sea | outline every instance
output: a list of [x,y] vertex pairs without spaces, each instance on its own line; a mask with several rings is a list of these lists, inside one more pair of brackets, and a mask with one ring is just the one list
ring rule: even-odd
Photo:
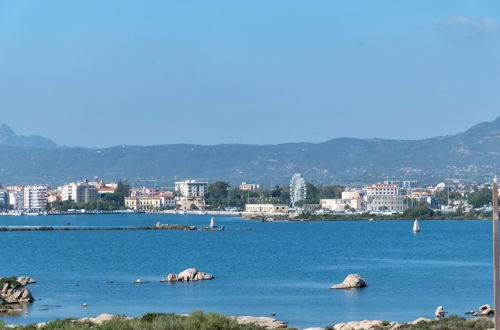
[[[0,232],[0,276],[31,276],[38,282],[28,286],[36,300],[22,313],[16,316],[1,316],[0,320],[10,324],[27,324],[58,319],[94,316],[104,313],[138,316],[151,312],[172,313],[188,313],[198,310],[229,315],[272,316],[294,328],[321,327],[341,322],[370,319],[405,322],[421,317],[432,318],[437,305],[442,305],[448,313],[463,316],[466,311],[477,309],[481,304],[492,304],[493,294],[491,221],[464,221],[448,220],[420,221],[420,233],[412,233],[413,222],[400,220],[371,221],[265,222],[245,220],[236,217],[216,216],[217,225],[226,227],[224,231],[56,231]],[[0,226],[125,227],[150,226],[157,222],[207,227],[210,222],[211,215],[145,214],[98,214],[63,216],[0,216]],[[215,275],[214,280],[183,283],[161,283],[159,279],[191,267]],[[355,290],[329,290],[330,285],[340,283],[350,273],[361,274],[369,287]],[[138,278],[147,283],[133,284]]]

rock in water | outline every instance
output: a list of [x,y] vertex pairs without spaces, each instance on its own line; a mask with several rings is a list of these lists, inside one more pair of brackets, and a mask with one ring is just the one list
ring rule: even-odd
[[200,272],[195,268],[189,268],[177,274],[170,274],[164,279],[159,280],[162,282],[174,282],[183,281],[187,282],[190,281],[209,280],[214,278],[214,276],[213,275]]
[[494,310],[490,305],[486,304],[479,307],[479,315],[482,316],[493,316],[494,314]]
[[334,285],[329,288],[332,289],[349,289],[366,287],[367,285],[363,278],[360,275],[356,274],[349,274],[344,280],[341,284]]
[[197,269],[193,268],[189,268],[183,271],[178,274],[178,280],[181,281],[193,281],[198,271]]
[[22,277],[17,277],[16,281],[17,280],[23,286],[25,286],[29,284],[33,284],[36,283],[36,280],[32,278],[24,276],[20,276]]
[[23,302],[29,302],[34,301],[31,292],[26,288],[22,287],[16,287],[8,283],[5,283],[1,291],[0,295],[2,300],[6,302],[11,304],[15,304]]

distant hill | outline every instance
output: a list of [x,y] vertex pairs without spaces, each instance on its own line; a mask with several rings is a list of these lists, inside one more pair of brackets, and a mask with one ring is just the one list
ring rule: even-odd
[[0,124],[0,146],[6,146],[26,148],[36,148],[47,149],[56,148],[57,144],[50,140],[44,137],[36,135],[27,136],[17,135],[8,125],[4,124]]
[[54,142],[45,144],[50,147],[42,149],[43,142],[35,147],[10,143],[0,143],[0,181],[6,184],[17,183],[43,183],[58,184],[68,181],[97,176],[107,181],[123,178],[137,185],[172,185],[174,179],[196,178],[210,180],[227,180],[234,184],[243,181],[265,185],[286,184],[293,173],[301,172],[310,183],[322,183],[361,184],[389,178],[412,179],[432,183],[442,180],[448,176],[474,180],[490,178],[500,167],[500,117],[493,121],[479,124],[460,134],[417,140],[400,140],[337,138],[321,143],[290,143],[275,145],[252,145],[228,144],[209,146],[182,144],[151,146],[119,146],[101,149],[54,147]]

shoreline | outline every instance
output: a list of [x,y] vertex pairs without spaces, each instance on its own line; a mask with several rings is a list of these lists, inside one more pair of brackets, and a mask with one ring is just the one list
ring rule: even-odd
[[[57,324],[58,329],[72,328],[75,324],[80,323],[83,329],[120,329],[131,323],[149,325],[153,321],[170,320],[174,319],[185,321],[191,318],[197,318],[202,323],[211,319],[210,326],[214,325],[214,320],[221,323],[218,328],[224,329],[228,326],[232,329],[247,329],[247,325],[263,329],[271,329],[336,330],[394,330],[402,328],[409,329],[428,329],[437,328],[460,329],[470,328],[479,329],[491,329],[492,318],[487,316],[481,316],[474,318],[466,318],[453,315],[446,317],[436,317],[432,319],[419,317],[412,321],[400,322],[381,320],[361,320],[340,322],[320,327],[316,326],[303,328],[295,327],[289,327],[288,322],[277,319],[274,315],[270,317],[264,316],[233,316],[210,312],[196,311],[188,314],[166,313],[149,313],[136,317],[131,317],[119,314],[102,314],[92,317],[56,319],[49,321],[24,324],[5,324],[6,328],[30,329],[34,326],[38,329],[50,328]],[[184,329],[178,324],[171,328],[171,321],[163,329]],[[185,329],[189,328],[187,323]]]

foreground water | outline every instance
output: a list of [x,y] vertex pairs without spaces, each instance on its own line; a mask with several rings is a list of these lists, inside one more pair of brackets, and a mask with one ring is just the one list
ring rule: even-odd
[[[482,304],[492,303],[491,221],[420,221],[422,233],[412,234],[412,221],[266,223],[245,221],[226,217],[216,217],[218,224],[227,227],[225,232],[179,231],[78,231],[56,232],[0,232],[0,245],[2,249],[0,276],[20,275],[31,276],[39,282],[29,287],[37,300],[28,309],[28,314],[0,318],[8,323],[24,324],[61,318],[93,316],[104,313],[138,316],[148,312],[187,313],[196,310],[234,315],[268,316],[275,312],[277,318],[297,327],[322,326],[344,321],[368,319],[383,319],[393,321],[409,321],[419,317],[431,317],[437,305],[443,305],[452,314],[461,314]],[[0,226],[63,225],[69,221],[72,226],[146,226],[156,222],[208,226],[210,215],[125,214],[120,215],[41,216],[0,216]],[[160,283],[159,279],[193,266],[216,276],[216,280],[191,283]],[[370,285],[367,289],[339,291],[328,290],[329,286],[341,282],[348,273],[360,273]],[[131,283],[138,278],[152,282],[140,285]],[[80,307],[87,302],[88,308]]]

